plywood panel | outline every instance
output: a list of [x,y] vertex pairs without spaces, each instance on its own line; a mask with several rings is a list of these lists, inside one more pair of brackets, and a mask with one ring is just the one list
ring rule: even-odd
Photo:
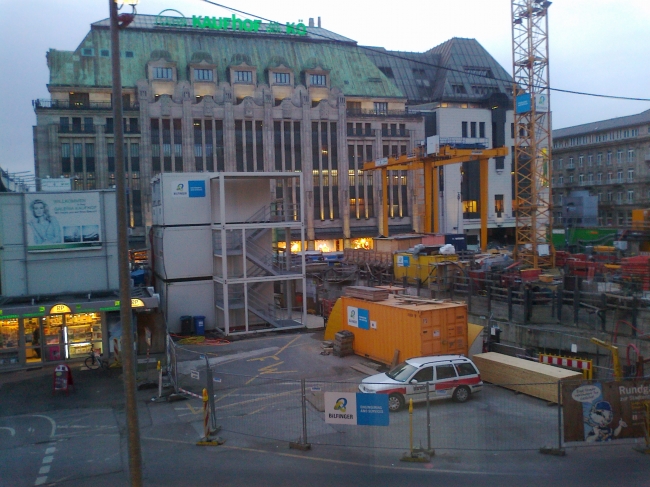
[[484,381],[552,402],[558,402],[558,382],[565,380],[578,380],[582,378],[582,374],[557,367],[530,361],[492,352],[474,355],[473,360],[479,370]]

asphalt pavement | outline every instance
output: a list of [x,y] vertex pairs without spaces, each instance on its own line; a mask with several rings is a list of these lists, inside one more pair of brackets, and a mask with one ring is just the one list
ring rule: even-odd
[[[354,431],[334,428],[315,430],[311,451],[289,449],[288,440],[301,433],[283,420],[300,414],[299,392],[294,385],[302,378],[355,385],[364,376],[349,366],[367,360],[355,356],[342,358],[320,355],[322,334],[302,332],[259,337],[216,347],[190,347],[207,356],[214,366],[217,414],[225,444],[218,446],[196,446],[203,430],[201,401],[194,399],[172,402],[151,401],[157,390],[137,391],[145,486],[285,486],[294,485],[327,486],[436,485],[500,486],[504,485],[541,486],[650,486],[650,456],[635,452],[629,443],[613,443],[596,447],[569,448],[565,457],[543,455],[532,449],[516,448],[510,451],[463,449],[457,445],[436,449],[436,453],[427,463],[407,463],[399,461],[405,449],[387,445],[380,430],[366,429],[364,447],[354,443]],[[83,371],[81,364],[72,364],[75,392],[52,394],[53,367],[0,374],[0,487],[47,485],[70,487],[128,485],[126,432],[121,373],[117,368],[109,371]],[[502,398],[497,392],[467,403],[467,412],[481,419],[480,411],[494,411]],[[436,403],[437,436],[453,437],[454,433],[443,428],[452,403]],[[391,422],[408,425],[408,413],[404,411],[391,416]],[[506,415],[493,420],[505,430],[510,428]],[[348,440],[336,445],[329,440],[334,436],[350,436]],[[309,420],[315,422],[319,413],[310,405]],[[508,433],[497,429],[485,437]],[[199,369],[200,362],[189,366],[190,370]],[[238,377],[236,386],[225,386]],[[420,405],[415,414],[425,414]]]

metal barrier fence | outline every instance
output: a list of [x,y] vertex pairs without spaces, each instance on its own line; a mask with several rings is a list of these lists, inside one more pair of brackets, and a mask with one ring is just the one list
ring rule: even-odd
[[[410,445],[408,408],[390,415],[390,425],[385,427],[373,427],[330,424],[325,421],[324,396],[325,392],[358,392],[359,382],[277,379],[261,374],[252,376],[222,372],[219,367],[229,361],[228,355],[220,356],[205,354],[177,345],[170,338],[168,373],[176,392],[199,401],[203,388],[211,390],[210,408],[213,413],[213,426],[220,425],[222,435],[236,435],[255,440],[270,440],[328,446],[383,449],[408,450]],[[413,445],[417,448],[490,451],[535,450],[561,447],[559,407],[545,401],[490,384],[485,384],[482,390],[464,403],[456,403],[449,400],[434,401],[437,392],[430,390],[431,401],[414,404],[413,416]]]

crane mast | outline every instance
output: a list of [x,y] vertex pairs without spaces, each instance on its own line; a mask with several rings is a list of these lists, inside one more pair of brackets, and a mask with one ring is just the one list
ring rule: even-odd
[[554,251],[551,239],[551,188],[549,183],[551,175],[551,122],[549,88],[548,8],[552,2],[544,0],[512,0],[513,79],[514,119],[514,174],[515,182],[514,209],[516,213],[516,230],[515,259],[532,268],[548,268],[554,266]]

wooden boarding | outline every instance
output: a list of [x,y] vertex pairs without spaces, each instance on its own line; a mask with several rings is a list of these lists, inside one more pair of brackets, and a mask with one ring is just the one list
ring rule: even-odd
[[379,301],[383,301],[388,299],[389,291],[385,289],[381,289],[373,287],[359,286],[350,286],[345,289],[345,295],[353,298],[362,299],[375,302]]
[[554,403],[558,403],[558,383],[565,380],[582,380],[582,373],[564,369],[493,352],[474,355],[472,359],[478,368],[482,379],[487,382],[549,401]]

